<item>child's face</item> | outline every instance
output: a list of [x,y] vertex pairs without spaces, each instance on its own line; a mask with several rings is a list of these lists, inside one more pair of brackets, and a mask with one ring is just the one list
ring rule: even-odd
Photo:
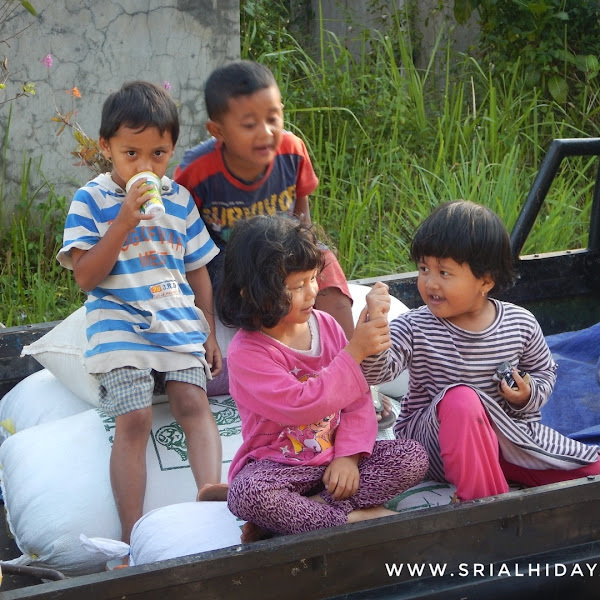
[[168,165],[174,153],[174,145],[170,131],[162,133],[155,127],[148,127],[143,130],[120,126],[115,135],[108,139],[100,138],[100,145],[103,155],[112,160],[113,168],[111,175],[116,184],[124,188],[128,180],[134,175],[143,171],[151,171],[159,177],[165,176]]
[[281,320],[288,324],[301,324],[307,322],[311,313],[312,313],[316,297],[318,293],[317,270],[311,270],[292,273],[286,277],[285,282],[286,288],[291,297],[291,305],[290,310],[287,315]]
[[273,161],[282,138],[283,126],[283,108],[280,92],[276,85],[256,91],[250,95],[231,98],[228,103],[229,110],[217,121],[208,121],[207,126],[208,131],[224,144],[223,154],[228,169],[237,177],[246,181],[252,181],[258,178]]
[[488,326],[491,322],[487,323],[490,316],[490,306],[493,310],[493,305],[488,302],[487,294],[493,287],[493,281],[490,277],[477,278],[467,263],[459,263],[449,258],[423,257],[418,263],[418,276],[417,283],[419,292],[423,300],[430,310],[436,317],[446,319],[458,326],[470,330],[476,330],[483,326]]

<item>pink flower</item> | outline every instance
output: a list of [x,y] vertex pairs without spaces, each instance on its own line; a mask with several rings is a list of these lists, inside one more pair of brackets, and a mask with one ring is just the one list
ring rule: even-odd
[[41,61],[41,63],[45,65],[48,69],[52,67],[53,63],[53,59],[51,54],[47,54]]
[[169,90],[170,90],[172,86],[171,85],[167,80],[164,80],[162,86],[163,84],[164,89],[168,91]]

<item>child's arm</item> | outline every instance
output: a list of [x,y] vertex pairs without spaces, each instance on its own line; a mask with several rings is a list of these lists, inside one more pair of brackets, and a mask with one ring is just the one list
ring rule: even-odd
[[[531,314],[531,336],[523,349],[522,355],[518,359],[517,369],[513,370],[512,374],[518,389],[511,389],[503,380],[499,387],[499,393],[511,406],[515,411],[530,412],[539,411],[548,400],[553,389],[556,378],[556,365],[538,322]],[[524,371],[529,377],[520,377],[518,370]]]
[[206,361],[211,368],[211,373],[213,377],[219,374],[222,369],[222,355],[216,338],[215,331],[214,311],[212,286],[206,265],[197,269],[186,272],[186,276],[195,296],[195,304],[203,313],[210,327],[210,332],[204,344]]
[[306,225],[311,225],[311,221],[308,196],[297,197],[295,204],[293,213],[300,221],[302,223]]
[[85,291],[90,291],[98,285],[109,275],[117,260],[128,234],[137,227],[140,221],[153,219],[152,215],[145,215],[140,212],[140,208],[146,199],[142,194],[148,190],[144,184],[140,183],[141,185],[132,187],[126,196],[115,219],[111,224],[106,232],[90,250],[84,250],[76,248],[71,249],[71,254],[74,276],[79,287]]
[[378,355],[391,347],[390,330],[386,315],[370,318],[368,314],[368,307],[364,307],[360,315],[351,340],[344,349],[351,355],[358,364],[361,364],[363,360],[369,356]]
[[410,322],[407,317],[411,313],[407,312],[396,317],[389,325],[391,341],[390,348],[377,356],[373,355],[366,358],[361,364],[361,368],[368,383],[372,385],[390,381],[397,377],[401,372],[409,366],[412,359],[412,330]]

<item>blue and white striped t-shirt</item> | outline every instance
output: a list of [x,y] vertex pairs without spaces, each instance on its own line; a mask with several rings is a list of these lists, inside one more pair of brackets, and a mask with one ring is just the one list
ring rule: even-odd
[[[91,373],[107,372],[118,367],[151,368],[162,372],[206,365],[203,345],[210,329],[201,310],[195,306],[193,292],[186,278],[186,272],[195,270],[207,264],[219,251],[207,231],[189,192],[168,178],[162,177],[162,198],[166,212],[162,217],[149,221],[143,221],[129,234],[109,275],[94,289],[89,292],[86,302],[88,347],[85,354],[87,370]],[[72,269],[71,248],[89,250],[102,238],[117,215],[126,193],[107,174],[102,174],[78,190],[71,204],[64,231],[63,246],[57,257],[62,266]]]

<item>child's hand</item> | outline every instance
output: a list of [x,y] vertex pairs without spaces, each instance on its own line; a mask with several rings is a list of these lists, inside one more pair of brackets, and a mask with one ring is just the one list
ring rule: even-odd
[[154,215],[147,215],[141,212],[140,208],[148,198],[148,187],[144,181],[140,180],[137,184],[133,185],[127,194],[121,206],[115,222],[119,222],[121,226],[131,230],[138,226],[141,220],[152,220]]
[[328,492],[334,500],[344,500],[354,495],[358,489],[359,484],[358,455],[348,456],[335,458],[327,467],[322,480]]
[[387,285],[381,282],[376,282],[366,296],[366,300],[369,319],[372,319],[383,316],[387,316],[389,312],[391,304],[391,297],[389,293],[389,289]]
[[498,389],[501,396],[505,399],[512,405],[518,408],[525,406],[529,402],[531,395],[531,388],[529,375],[525,374],[522,378],[517,368],[512,368],[512,376],[518,389],[515,389],[508,384],[504,378],[498,383]]
[[360,315],[351,340],[345,348],[345,349],[359,364],[368,356],[379,354],[391,347],[391,341],[389,324],[385,315],[374,318],[368,317],[368,307],[365,307]]
[[215,335],[211,333],[204,344],[205,354],[205,358],[210,368],[211,373],[213,377],[217,376],[222,370],[222,354],[218,345]]

